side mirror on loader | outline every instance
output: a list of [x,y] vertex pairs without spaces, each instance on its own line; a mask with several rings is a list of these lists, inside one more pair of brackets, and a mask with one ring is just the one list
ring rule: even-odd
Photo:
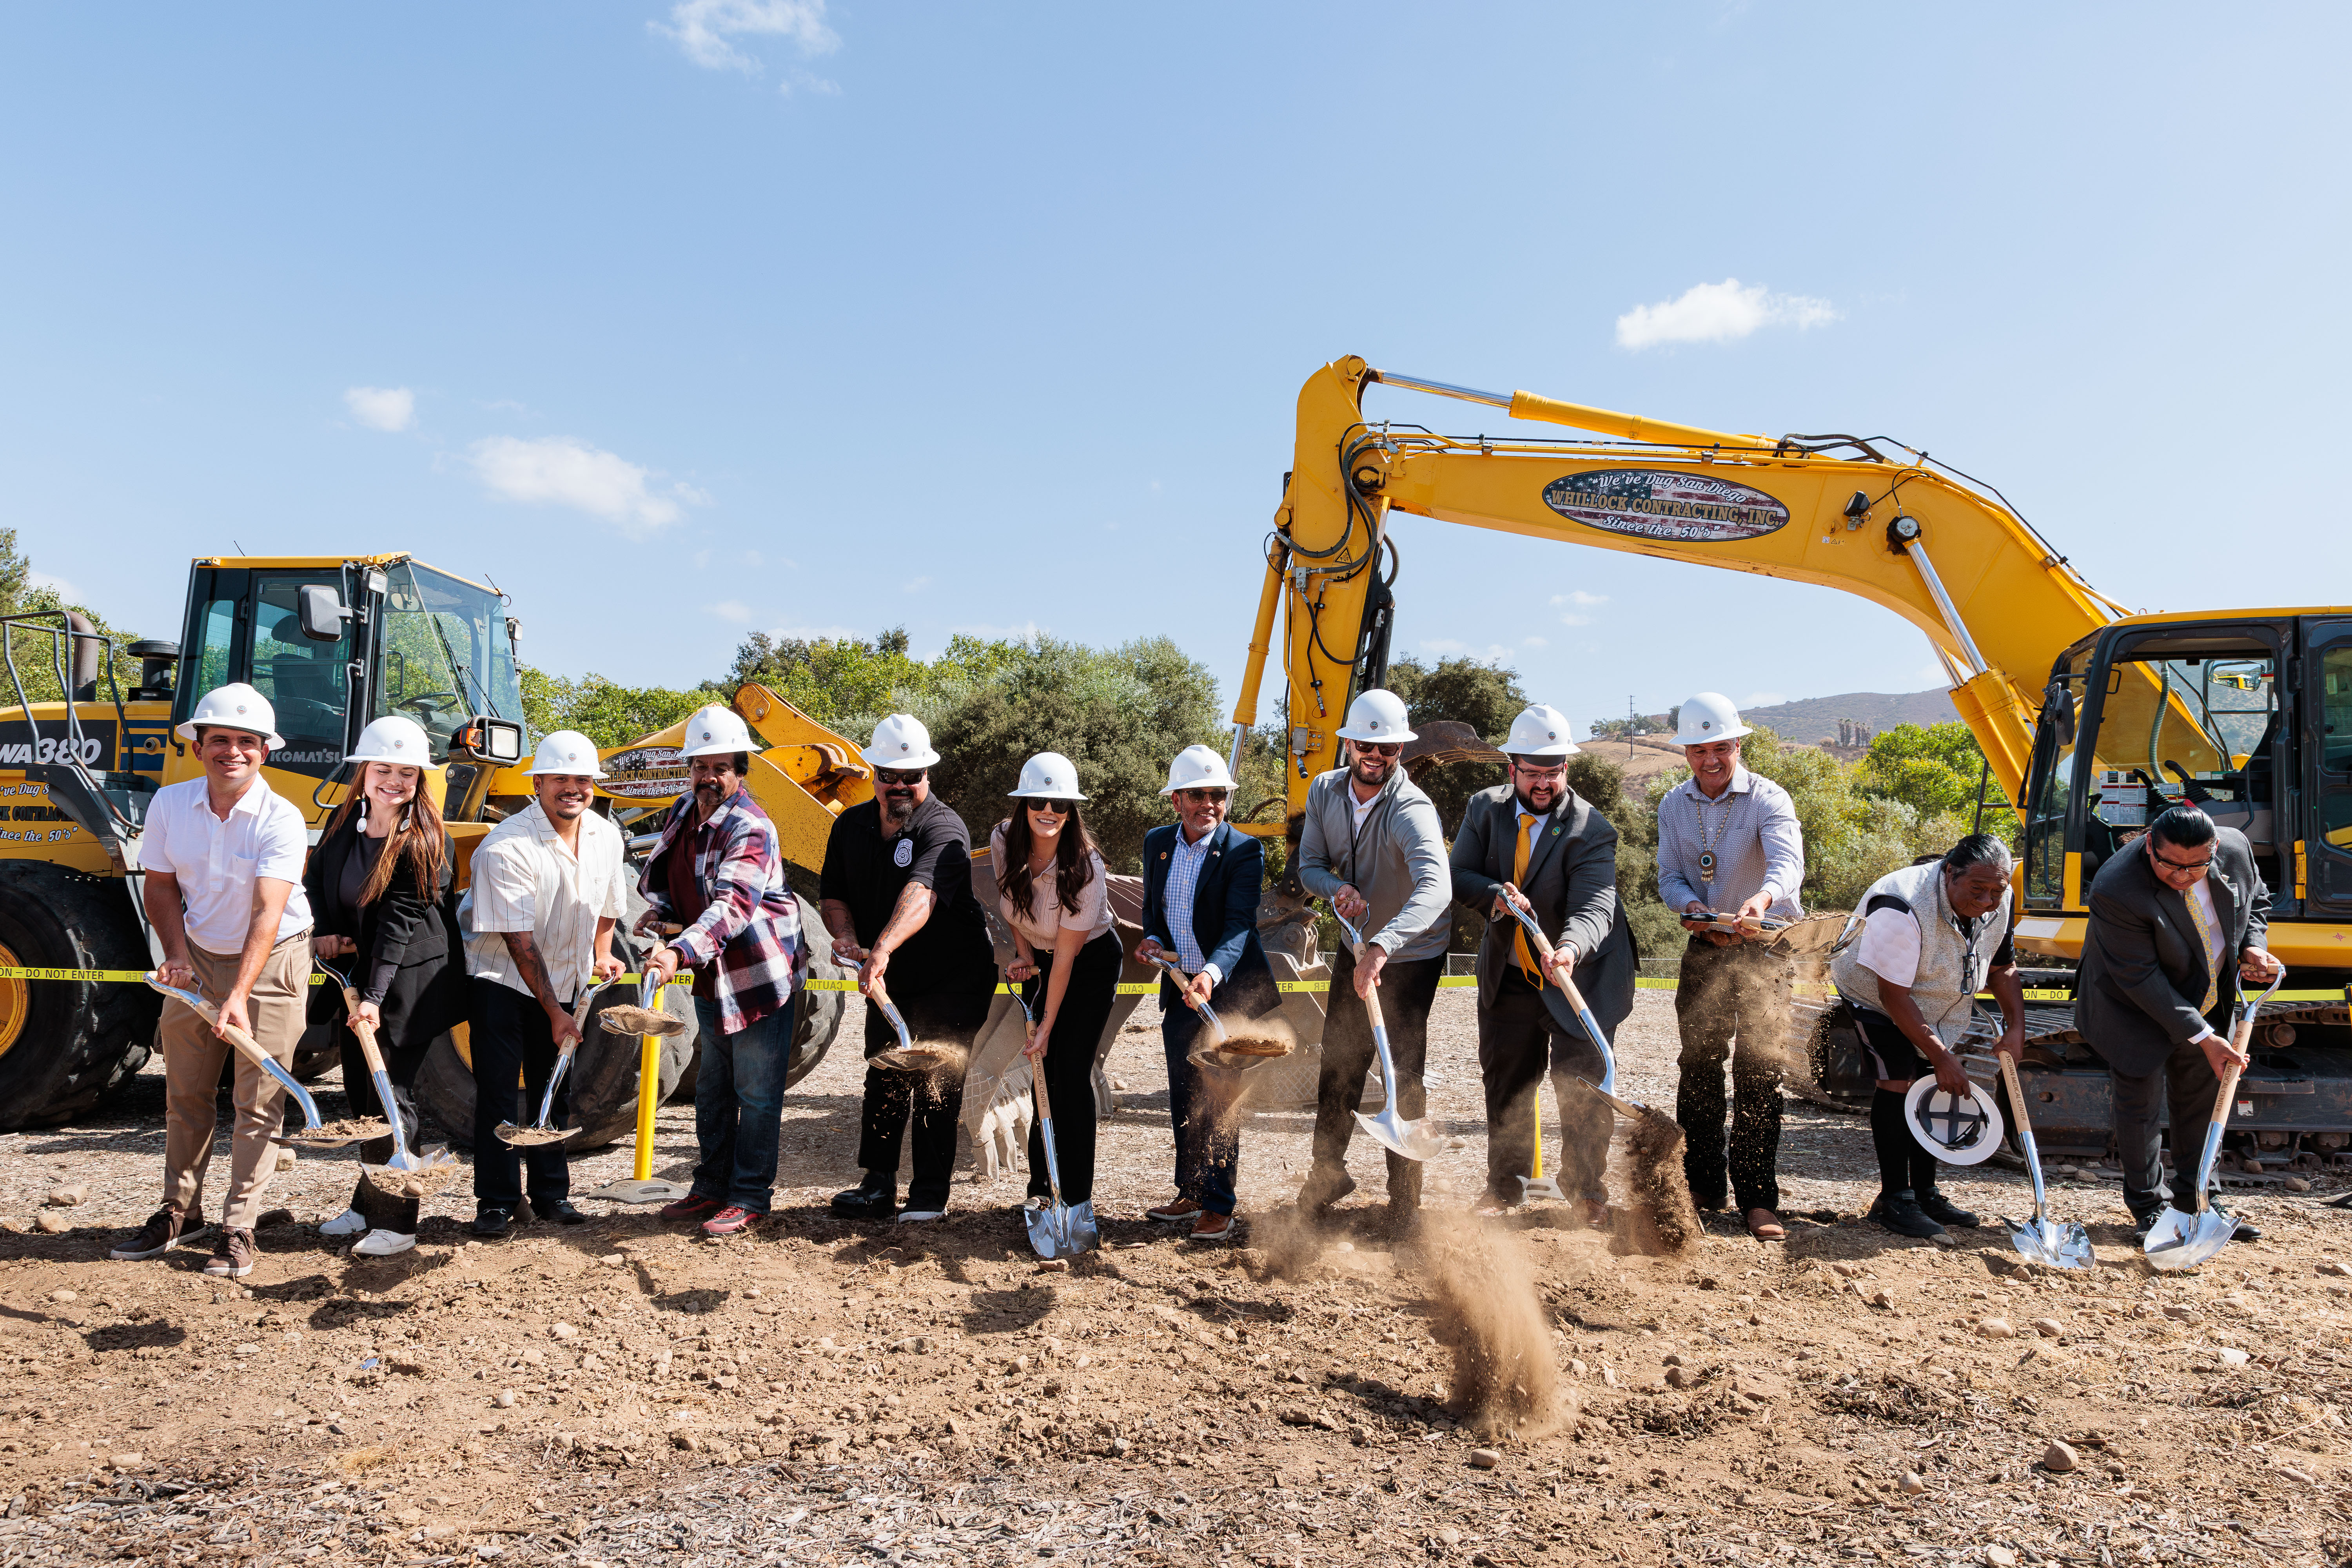
[[523,731],[520,723],[486,715],[473,717],[452,738],[450,749],[453,760],[472,760],[501,766],[518,763],[522,757]]
[[352,612],[342,604],[338,589],[331,584],[305,584],[299,592],[298,616],[300,630],[306,638],[319,642],[335,642],[342,637],[344,622],[350,619]]

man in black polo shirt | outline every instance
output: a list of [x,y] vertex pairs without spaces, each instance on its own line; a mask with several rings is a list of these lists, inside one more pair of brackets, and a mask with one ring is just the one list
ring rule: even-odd
[[[895,714],[881,721],[862,757],[876,769],[876,799],[845,810],[833,823],[821,877],[821,907],[836,963],[858,964],[861,993],[887,976],[886,989],[917,1042],[969,1050],[986,1020],[997,979],[991,939],[971,888],[970,835],[955,811],[929,795],[927,770],[939,762],[924,726],[910,715]],[[844,1217],[922,1222],[940,1218],[946,1209],[961,1110],[963,1065],[929,1078],[868,1066],[858,1160],[866,1173],[859,1185],[835,1195],[831,1208]],[[865,1012],[867,1059],[898,1044],[895,1028],[870,1000]],[[913,1173],[903,1212],[896,1201],[902,1132],[911,1118]]]

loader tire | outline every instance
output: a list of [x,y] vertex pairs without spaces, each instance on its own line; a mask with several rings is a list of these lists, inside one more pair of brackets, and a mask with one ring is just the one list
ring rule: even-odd
[[[634,987],[613,987],[602,994],[593,1008],[567,1082],[571,1114],[567,1124],[584,1129],[563,1146],[571,1152],[593,1152],[635,1132],[639,1038],[602,1030],[596,1020],[610,1006],[635,1003]],[[419,1069],[415,1090],[421,1106],[457,1149],[471,1149],[476,1091],[468,1041],[454,1030],[436,1041]],[[667,1100],[696,1046],[691,995],[680,988],[665,992],[663,1010],[687,1022],[687,1032],[662,1039],[658,1096]]]
[[[57,1124],[89,1110],[142,1068],[151,1055],[163,997],[141,984],[99,981],[0,979],[0,1131]],[[46,863],[0,863],[0,967],[145,971],[151,967],[148,946],[125,880],[90,876]]]
[[1858,1024],[1843,1005],[1829,1007],[1816,1023],[1808,1044],[1808,1071],[1801,1076],[1791,1074],[1783,1079],[1786,1088],[1800,1098],[1826,1108],[1846,1111],[1866,1111],[1875,1091],[1875,1081],[1870,1075],[1866,1052]]
[[[785,1082],[788,1089],[803,1080],[822,1061],[839,1033],[855,993],[838,991],[803,989],[794,1022],[794,1049]],[[856,971],[837,965],[829,957],[813,958],[807,978],[840,980],[852,978]]]

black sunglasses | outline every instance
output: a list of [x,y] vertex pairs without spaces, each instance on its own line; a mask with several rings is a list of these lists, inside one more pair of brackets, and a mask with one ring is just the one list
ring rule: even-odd
[[927,769],[919,769],[901,771],[877,768],[875,775],[877,785],[909,785],[921,783],[927,775]]
[[1181,796],[1191,800],[1222,803],[1227,799],[1229,792],[1223,788],[1187,788],[1178,792]]
[[1073,800],[1044,798],[1031,798],[1026,802],[1029,809],[1058,816],[1067,816],[1076,811],[1078,803]]
[[1392,758],[1400,755],[1404,747],[1402,742],[1352,742],[1359,753],[1369,753],[1386,758]]

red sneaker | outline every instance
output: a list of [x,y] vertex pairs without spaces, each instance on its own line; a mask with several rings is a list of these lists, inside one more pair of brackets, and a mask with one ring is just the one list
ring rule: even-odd
[[720,1209],[699,1227],[705,1235],[715,1238],[731,1237],[748,1231],[766,1217],[761,1214],[731,1205]]
[[714,1214],[722,1206],[717,1199],[691,1194],[686,1197],[670,1203],[658,1211],[658,1217],[665,1220],[698,1220]]

